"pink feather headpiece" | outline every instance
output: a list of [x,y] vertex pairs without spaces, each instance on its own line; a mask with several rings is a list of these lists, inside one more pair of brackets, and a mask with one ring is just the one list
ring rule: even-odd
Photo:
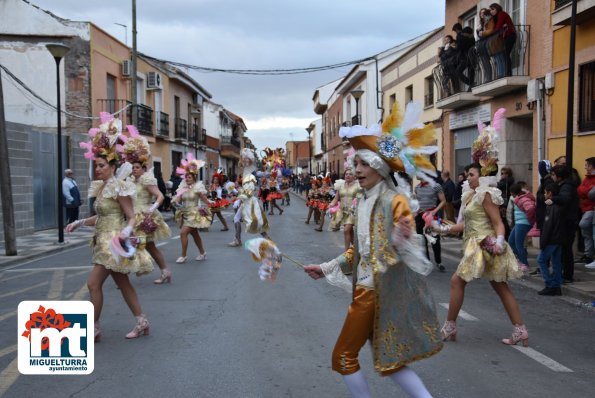
[[187,173],[193,174],[195,177],[198,173],[199,169],[203,167],[206,163],[202,160],[195,159],[191,152],[186,155],[186,159],[183,159],[180,166],[176,168],[176,173],[181,176],[185,176],[186,172]]
[[88,149],[84,157],[91,160],[95,160],[98,158],[105,158],[108,162],[114,160],[119,161],[123,150],[122,145],[118,142],[123,142],[122,127],[122,123],[120,119],[116,118],[111,114],[106,112],[101,112],[100,117],[101,123],[99,128],[91,128],[88,133],[91,138],[90,142],[82,142],[79,144],[81,148]]

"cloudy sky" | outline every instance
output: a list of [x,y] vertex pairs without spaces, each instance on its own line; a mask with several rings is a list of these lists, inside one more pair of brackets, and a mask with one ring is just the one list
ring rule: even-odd
[[[335,0],[137,0],[137,51],[159,58],[193,65],[231,69],[282,69],[321,66],[359,59],[375,54],[443,25],[444,21],[444,1],[428,0],[405,1],[401,0],[371,0],[365,1]],[[287,76],[254,76],[189,71],[194,78],[213,95],[213,99],[244,119],[248,128],[248,135],[258,148],[284,146],[285,141],[307,139],[306,127],[318,117],[313,111],[312,96],[317,87],[342,77],[350,70],[350,66],[329,71]],[[85,1],[77,0],[30,0],[30,2],[67,19],[93,22],[120,40],[125,41],[125,28],[115,23],[127,25],[128,44],[131,45],[131,1],[118,0]]]

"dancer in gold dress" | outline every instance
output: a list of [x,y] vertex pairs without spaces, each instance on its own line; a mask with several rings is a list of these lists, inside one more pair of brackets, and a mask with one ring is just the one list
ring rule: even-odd
[[333,208],[336,204],[340,202],[340,207],[336,214],[336,221],[333,227],[338,228],[342,224],[344,228],[344,238],[345,250],[348,250],[353,243],[354,239],[355,210],[355,206],[354,202],[357,196],[361,194],[361,189],[358,182],[355,180],[353,168],[352,166],[348,166],[345,170],[344,175],[344,182],[336,193],[335,197],[329,206]]
[[100,341],[101,337],[100,317],[103,305],[103,285],[108,276],[111,276],[119,288],[126,302],[136,319],[136,325],[125,337],[130,339],[149,334],[149,323],[142,310],[137,294],[128,277],[129,273],[143,274],[153,271],[153,265],[149,255],[140,244],[133,257],[117,259],[110,248],[110,241],[116,238],[122,241],[129,239],[135,224],[133,201],[137,191],[133,183],[125,181],[131,170],[130,164],[126,163],[120,167],[118,176],[115,175],[121,155],[117,150],[122,128],[121,121],[106,113],[101,113],[101,127],[91,129],[89,134],[92,138],[90,143],[81,143],[81,147],[88,149],[84,156],[88,159],[93,159],[95,163],[95,175],[97,180],[92,182],[89,191],[89,197],[96,197],[94,205],[96,215],[66,225],[66,232],[70,232],[83,225],[96,227],[92,242],[92,259],[93,267],[87,281],[91,301],[94,306],[95,329],[94,333],[95,341]]
[[481,128],[481,133],[473,144],[472,156],[475,163],[469,166],[468,182],[470,187],[462,195],[462,205],[457,225],[438,225],[433,221],[433,229],[439,232],[455,234],[463,233],[464,255],[450,282],[450,298],[447,319],[441,330],[443,340],[456,340],[457,333],[456,320],[463,303],[466,284],[476,278],[486,278],[499,297],[513,326],[512,338],[501,339],[504,344],[515,345],[520,342],[528,346],[528,331],[523,321],[518,303],[506,281],[519,278],[523,275],[513,252],[504,239],[504,226],[499,213],[499,207],[503,202],[502,193],[495,186],[498,169],[497,160],[497,144],[498,134],[504,109],[500,109],[494,116],[491,127]]
[[[187,259],[188,235],[192,236],[200,252],[195,261],[203,261],[207,259],[207,255],[201,238],[198,230],[210,226],[212,218],[208,205],[214,203],[206,197],[207,190],[201,181],[197,181],[197,176],[200,168],[204,166],[204,161],[195,159],[190,152],[186,159],[182,160],[182,165],[176,169],[177,174],[184,176],[184,179],[177,190],[174,198],[171,203],[178,208],[175,216],[175,220],[180,229],[180,237],[182,248],[181,256],[176,261],[176,263],[184,263]],[[201,201],[205,205],[201,206]]]

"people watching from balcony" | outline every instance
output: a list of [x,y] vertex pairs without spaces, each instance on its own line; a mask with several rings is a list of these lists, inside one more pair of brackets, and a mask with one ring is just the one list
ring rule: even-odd
[[475,46],[475,40],[472,28],[468,26],[464,27],[459,23],[455,23],[452,28],[456,35],[455,40],[457,53],[456,76],[469,87],[472,85],[474,74],[473,65],[471,65],[469,55],[468,57],[469,50]]
[[476,31],[478,40],[476,46],[479,62],[479,70],[480,72],[478,81],[481,84],[492,80],[492,67],[490,59],[490,53],[488,43],[484,34],[487,31],[493,31],[495,22],[488,8],[482,8],[479,12],[479,22]]
[[[512,50],[516,42],[516,30],[513,22],[509,14],[504,11],[498,3],[492,3],[489,8],[494,24],[492,29],[486,28],[482,33],[482,37],[486,38],[491,36],[498,35],[497,37],[502,39],[504,50],[504,65],[501,65],[496,58],[497,77],[510,76],[512,75],[512,61],[511,56]],[[499,42],[501,40],[495,40]]]
[[438,56],[439,58],[443,76],[442,83],[442,87],[445,93],[445,96],[449,96],[458,91],[457,82],[454,78],[456,69],[457,52],[454,38],[450,35],[446,35],[443,40],[443,46],[439,47],[438,52]]

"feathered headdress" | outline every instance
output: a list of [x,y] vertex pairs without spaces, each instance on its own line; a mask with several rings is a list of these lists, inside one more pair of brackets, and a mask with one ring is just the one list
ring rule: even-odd
[[383,122],[382,126],[375,125],[368,129],[362,126],[341,127],[339,134],[342,137],[347,138],[355,149],[368,149],[380,155],[393,171],[403,171],[412,176],[414,175],[426,181],[433,181],[432,177],[436,175],[434,167],[428,156],[437,152],[435,127],[430,123],[425,125],[419,121],[423,108],[419,102],[411,102],[407,104],[404,117],[401,113],[397,103],[393,104],[389,117]]
[[193,174],[195,177],[198,173],[199,169],[203,167],[205,163],[203,160],[199,160],[195,159],[191,152],[186,155],[186,159],[183,159],[180,166],[176,168],[176,174],[183,176],[187,173]]
[[146,139],[140,135],[136,127],[132,125],[126,125],[129,136],[122,135],[121,138],[124,142],[123,149],[123,156],[126,161],[132,164],[135,163],[140,163],[144,167],[151,157],[150,146]]
[[99,128],[91,128],[88,133],[91,138],[90,142],[81,142],[79,147],[87,149],[84,157],[91,160],[95,160],[98,158],[104,158],[109,162],[114,160],[119,161],[123,147],[119,143],[122,137],[122,123],[120,119],[116,118],[111,114],[106,112],[101,112],[100,117],[101,123]]
[[498,153],[497,144],[499,140],[499,134],[502,126],[503,116],[505,112],[505,108],[500,108],[495,113],[492,120],[491,125],[486,127],[482,122],[478,123],[479,136],[475,140],[472,145],[472,157],[473,161],[480,164],[481,168],[480,172],[481,176],[488,176],[498,169],[497,160],[498,162]]
[[356,150],[352,147],[353,148],[350,148],[347,154],[346,159],[344,163],[344,169],[345,171],[349,169],[353,170],[353,162]]

